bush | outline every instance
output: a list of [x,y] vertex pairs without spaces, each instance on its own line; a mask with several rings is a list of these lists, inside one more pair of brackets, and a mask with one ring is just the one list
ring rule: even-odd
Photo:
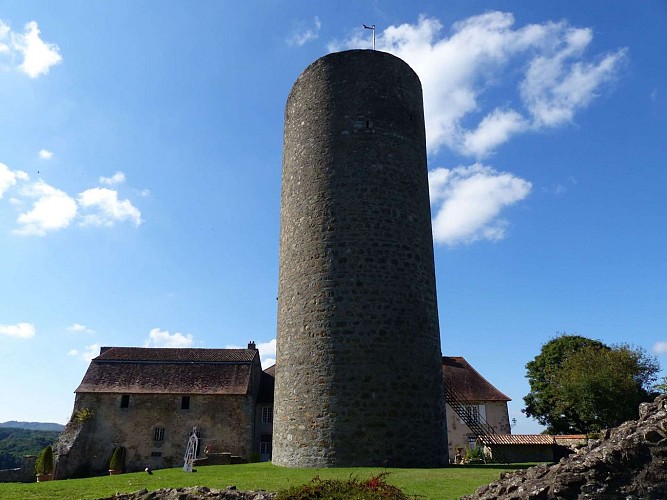
[[411,500],[398,488],[388,484],[385,480],[386,473],[383,473],[364,481],[352,477],[348,481],[338,480],[322,480],[317,476],[307,484],[290,488],[277,493],[275,500],[309,500],[313,499],[326,500]]
[[113,451],[109,465],[109,470],[123,470],[125,465],[125,449],[122,447],[116,447]]
[[476,448],[466,450],[464,461],[465,463],[474,464],[485,463],[486,458],[483,451],[482,447],[474,447]]
[[82,408],[75,411],[72,416],[70,420],[79,426],[83,425],[86,421],[91,420],[94,416],[94,410],[87,408]]
[[53,450],[51,444],[42,449],[36,461],[35,466],[35,470],[36,474],[40,475],[44,475],[53,473]]

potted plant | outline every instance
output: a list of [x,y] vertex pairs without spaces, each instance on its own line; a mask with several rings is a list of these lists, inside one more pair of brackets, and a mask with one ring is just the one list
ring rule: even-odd
[[53,479],[53,451],[52,446],[48,445],[39,454],[35,464],[35,470],[38,482],[48,481]]
[[113,451],[109,465],[109,474],[113,475],[122,474],[125,464],[125,449],[122,447],[116,447]]

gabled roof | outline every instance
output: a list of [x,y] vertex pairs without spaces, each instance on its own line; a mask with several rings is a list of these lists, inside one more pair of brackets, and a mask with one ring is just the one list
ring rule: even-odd
[[490,383],[471,366],[463,357],[457,356],[442,356],[442,363],[443,374],[445,378],[445,382],[455,388],[458,395],[470,402],[491,401],[511,401],[511,399],[501,392]]
[[148,362],[152,361],[163,362],[251,362],[259,351],[251,349],[211,349],[189,348],[149,348],[127,347],[101,347],[101,353],[93,360],[106,361],[135,361]]
[[112,347],[101,349],[101,354],[92,360],[86,373],[75,393],[178,394],[246,394],[250,388],[251,374],[256,356],[258,365],[258,352],[253,349],[196,349]]

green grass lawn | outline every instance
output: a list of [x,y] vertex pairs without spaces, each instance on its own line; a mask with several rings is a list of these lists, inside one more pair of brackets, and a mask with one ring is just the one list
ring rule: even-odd
[[152,490],[169,487],[204,486],[221,489],[233,485],[242,490],[258,490],[276,491],[308,482],[317,475],[323,479],[347,479],[352,476],[364,479],[385,471],[387,482],[401,488],[407,495],[418,495],[426,499],[441,500],[454,499],[473,492],[477,487],[497,480],[501,472],[526,467],[526,465],[496,465],[460,466],[437,469],[336,468],[332,469],[291,469],[273,466],[269,463],[198,467],[197,472],[186,473],[179,469],[168,469],[156,470],[152,475],[137,473],[81,479],[26,484],[10,483],[0,484],[0,498],[21,500],[36,499],[60,499],[64,500],[93,499],[110,496],[118,492],[126,493],[144,489]]

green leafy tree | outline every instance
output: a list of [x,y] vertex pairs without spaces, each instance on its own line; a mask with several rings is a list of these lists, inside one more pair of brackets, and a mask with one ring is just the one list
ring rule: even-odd
[[564,362],[580,349],[590,346],[600,348],[608,348],[603,343],[577,335],[568,335],[564,334],[549,341],[542,346],[540,353],[535,359],[526,365],[527,375],[531,390],[524,398],[525,407],[522,411],[528,416],[535,418],[540,424],[547,427],[547,432],[559,434],[576,432],[582,423],[574,408],[566,408],[559,404],[560,397],[560,371]]
[[667,394],[667,376],[663,376],[659,381],[659,382],[655,384],[653,388],[656,393],[661,394]]
[[563,363],[562,370],[562,379],[560,384],[561,396],[559,403],[561,411],[567,406],[576,408],[581,425],[578,430],[588,432],[594,432],[606,428],[614,427],[625,421],[638,418],[638,407],[640,403],[651,399],[651,385],[659,368],[657,361],[640,348],[634,349],[627,345],[620,345],[608,349],[591,347],[581,349]]
[[659,370],[657,360],[642,349],[623,344],[610,347],[598,341],[571,335],[562,335],[544,344],[540,353],[527,367],[531,391],[524,399],[526,406],[524,413],[536,419],[552,433],[586,433],[618,425],[627,420],[638,417],[638,404],[651,399],[651,387]]

